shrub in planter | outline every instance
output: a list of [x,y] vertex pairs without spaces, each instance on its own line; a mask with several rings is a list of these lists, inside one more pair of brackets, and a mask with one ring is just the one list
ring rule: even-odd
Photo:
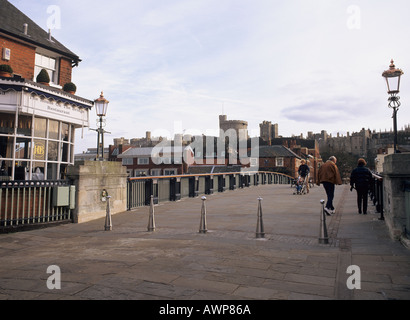
[[11,66],[7,64],[2,64],[4,65],[0,65],[0,76],[7,77],[11,77],[11,76],[13,72],[13,70]]
[[63,86],[63,90],[66,92],[73,94],[75,93],[77,88],[75,84],[71,82],[68,83],[67,83]]
[[38,74],[36,78],[37,82],[43,84],[48,85],[50,81],[50,78],[48,72],[44,69],[42,69],[39,74]]

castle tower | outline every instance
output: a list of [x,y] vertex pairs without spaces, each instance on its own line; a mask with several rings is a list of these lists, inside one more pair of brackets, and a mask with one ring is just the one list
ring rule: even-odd
[[264,121],[259,125],[260,127],[260,136],[264,141],[269,142],[273,139],[278,138],[278,124],[273,124],[269,121]]
[[248,122],[241,120],[227,120],[227,116],[225,115],[221,115],[220,114],[219,119],[220,137],[227,136],[227,134],[228,130],[233,129],[235,132],[238,139],[239,141],[239,138],[245,136],[247,140],[248,138]]

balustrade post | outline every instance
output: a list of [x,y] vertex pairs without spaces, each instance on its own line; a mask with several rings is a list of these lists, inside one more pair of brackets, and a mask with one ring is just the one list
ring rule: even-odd
[[150,201],[149,218],[147,230],[150,232],[151,232],[155,231],[156,227],[155,226],[154,207],[154,198],[151,194]]
[[257,238],[264,238],[265,236],[263,221],[262,208],[261,203],[263,199],[260,196],[258,199],[258,205],[257,218],[256,237]]
[[327,234],[326,217],[324,207],[325,200],[320,200],[321,206],[320,224],[320,228],[319,243],[322,244],[327,244],[329,243],[328,232]]
[[202,199],[201,215],[200,222],[199,233],[205,234],[206,232],[207,234],[207,229],[206,212],[206,203],[205,205],[206,197],[204,196],[202,196],[201,201]]
[[106,211],[105,228],[105,231],[112,231],[112,219],[110,209],[110,200],[111,196],[106,196],[106,200],[107,204]]

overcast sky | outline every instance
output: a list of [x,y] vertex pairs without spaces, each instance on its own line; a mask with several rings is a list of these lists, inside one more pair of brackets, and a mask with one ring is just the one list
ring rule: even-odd
[[[98,0],[9,0],[45,30],[51,27],[53,36],[81,58],[82,62],[73,72],[73,82],[78,86],[77,95],[92,100],[98,98],[101,90],[109,101],[106,130],[113,133],[105,137],[106,145],[112,144],[112,138],[140,138],[149,130],[155,136],[186,132],[212,134],[218,127],[218,115],[223,113],[233,120],[244,120],[248,122],[251,137],[259,135],[259,124],[264,120],[279,124],[279,134],[285,136],[297,135],[324,130],[333,134],[359,131],[363,128],[379,131],[390,130],[392,126],[392,110],[388,108],[386,84],[381,75],[394,57],[396,66],[404,71],[400,96],[402,105],[398,114],[398,129],[410,124],[410,76],[406,71],[410,72],[410,21],[408,17],[410,6],[409,0],[332,0],[120,0],[116,1]],[[96,146],[96,131],[77,130],[76,153]],[[95,113],[92,109],[90,127],[96,128]]]

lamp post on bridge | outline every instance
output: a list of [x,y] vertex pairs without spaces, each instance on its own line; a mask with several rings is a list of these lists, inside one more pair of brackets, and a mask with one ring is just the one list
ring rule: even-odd
[[104,130],[105,124],[105,119],[102,118],[106,116],[106,115],[108,107],[109,101],[104,98],[103,92],[101,92],[101,94],[99,98],[95,100],[94,101],[96,110],[96,114],[99,119],[97,119],[97,124],[99,125],[99,129],[89,129],[95,131],[98,133],[97,144],[97,154],[96,161],[104,161],[104,133],[111,133]]
[[382,75],[386,80],[388,91],[388,93],[390,96],[388,100],[389,102],[389,107],[393,109],[393,114],[394,136],[394,153],[398,153],[397,146],[397,114],[398,110],[401,105],[400,101],[400,97],[398,95],[400,87],[400,83],[401,77],[404,73],[401,69],[396,69],[392,58],[390,66],[388,70],[384,71]]

